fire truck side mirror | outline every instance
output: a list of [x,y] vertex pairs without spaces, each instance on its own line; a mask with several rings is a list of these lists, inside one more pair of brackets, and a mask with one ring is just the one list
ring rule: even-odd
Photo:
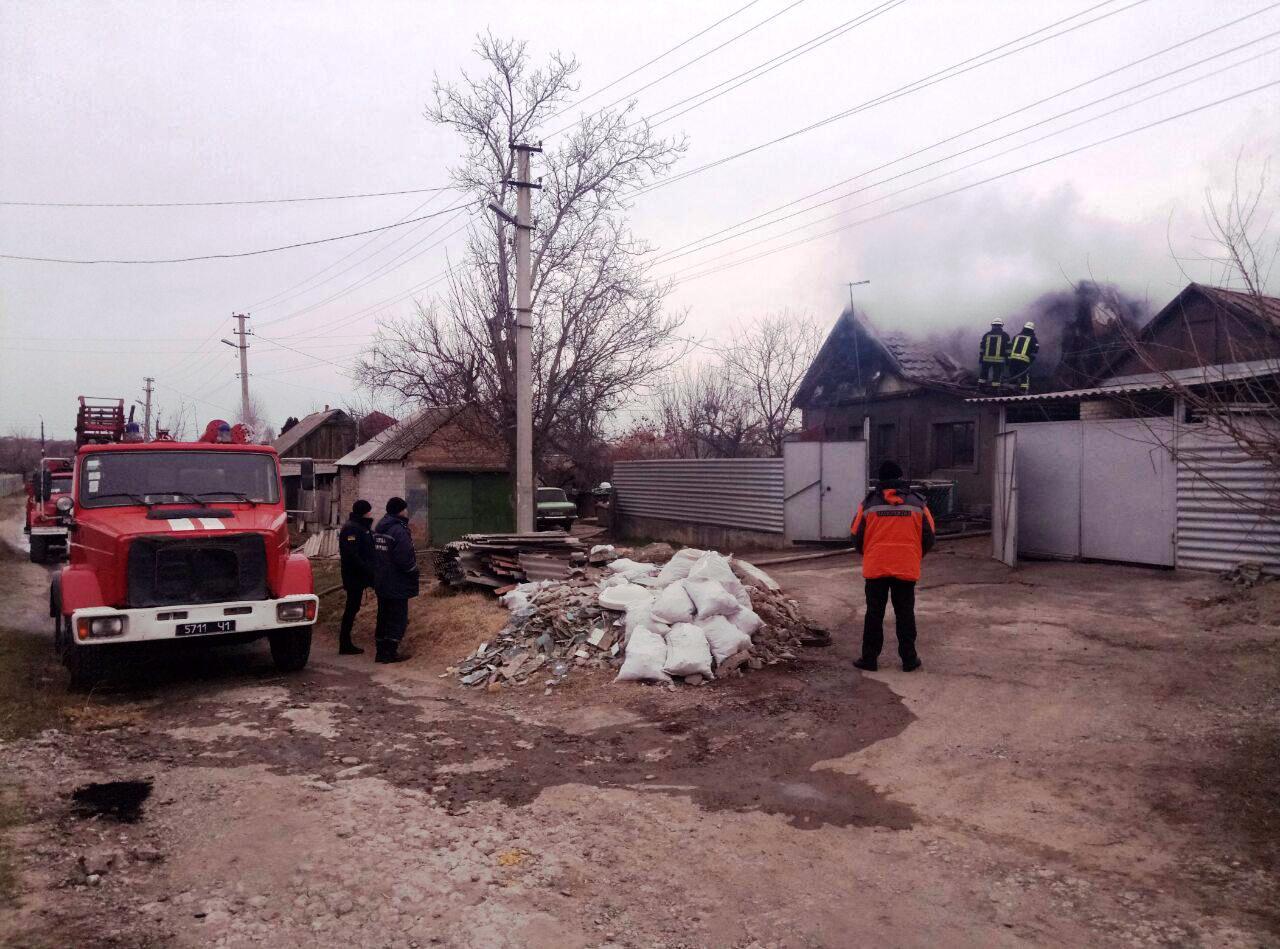
[[305,491],[314,491],[316,485],[314,463],[312,459],[306,458],[299,461],[301,489]]

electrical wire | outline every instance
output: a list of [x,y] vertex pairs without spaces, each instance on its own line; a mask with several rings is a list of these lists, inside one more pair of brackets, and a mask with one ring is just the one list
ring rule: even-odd
[[553,138],[588,119],[597,116],[620,103],[636,97],[635,96],[753,32],[805,2],[807,0],[793,0],[787,6],[747,29],[640,87],[623,96],[545,136],[545,139]]
[[[1227,50],[1220,52],[1019,128],[809,206],[680,253],[673,253],[653,262],[656,266],[696,253],[799,216],[937,165],[1099,104],[1280,35],[1280,29]],[[1276,53],[1280,48],[1272,48],[1073,124],[910,186],[915,188],[943,177],[959,172],[1115,114]],[[797,228],[772,235],[771,240],[845,214],[847,210],[810,221]],[[882,165],[856,176],[861,177],[887,165]],[[903,159],[896,159],[886,164],[894,164]]]
[[655,259],[655,263],[678,256],[679,252],[798,204],[897,163],[911,158],[1027,111],[1195,42],[1276,8],[1280,6],[1277,2],[1213,28],[1207,30],[1135,60],[1104,72],[1084,81],[967,129],[817,190],[662,253]]
[[[722,96],[802,56],[819,48],[907,2],[907,0],[885,0],[878,5],[790,49],[743,72],[645,116],[643,120],[655,128],[697,109]],[[724,86],[730,87],[707,97],[688,108],[655,122],[656,117],[693,101]]]
[[740,266],[804,244],[943,199],[1097,147],[1186,117],[1279,85],[1280,78],[1266,83],[1095,141],[1000,173],[839,227],[831,229],[756,255],[721,265],[676,281],[677,286]]
[[407,195],[454,190],[453,185],[433,188],[409,189],[394,191],[286,198],[174,202],[47,202],[0,200],[0,206],[59,208],[160,208],[268,205],[348,200]]
[[548,122],[566,113],[599,94],[635,75],[696,39],[702,36],[758,3],[761,0],[752,0],[742,6],[662,53],[591,93],[569,104],[547,118]]
[[243,252],[236,252],[167,259],[73,259],[5,254],[0,254],[0,258],[21,261],[83,265],[110,264],[133,265],[172,264],[249,257],[334,242],[381,232],[447,214],[476,202],[470,201],[432,213],[382,226],[351,233],[275,247]]
[[[671,177],[657,181],[631,192],[631,197],[644,195],[780,143],[808,133],[858,113],[898,99],[1035,47],[1146,3],[1151,0],[1135,0],[1123,6],[1013,49],[1006,48],[1117,1],[1103,0],[1093,6],[1011,40],[877,97],[772,139],[720,158]],[[1007,51],[992,56],[1000,50]]]

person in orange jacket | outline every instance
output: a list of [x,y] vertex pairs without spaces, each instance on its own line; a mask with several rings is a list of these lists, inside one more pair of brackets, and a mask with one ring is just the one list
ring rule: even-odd
[[922,666],[915,645],[917,633],[914,612],[916,582],[920,579],[922,558],[932,548],[935,538],[934,520],[923,497],[911,491],[900,466],[892,461],[885,461],[879,468],[877,486],[858,507],[851,528],[855,549],[863,555],[862,571],[865,582],[866,608],[861,656],[853,664],[864,671],[876,671],[883,642],[883,623],[887,604],[891,598],[894,610],[899,653],[904,671],[914,671]]

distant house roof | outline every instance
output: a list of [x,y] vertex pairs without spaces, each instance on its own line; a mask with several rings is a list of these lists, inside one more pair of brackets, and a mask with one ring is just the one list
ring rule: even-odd
[[455,417],[461,409],[453,407],[424,409],[393,425],[337,460],[336,466],[358,466],[367,462],[383,462],[403,460],[442,426]]
[[359,423],[359,436],[361,444],[366,442],[397,423],[396,419],[384,413],[374,410],[361,417]]
[[1224,288],[1210,286],[1193,282],[1189,284],[1151,319],[1139,332],[1137,340],[1142,341],[1150,338],[1172,319],[1176,319],[1182,314],[1185,301],[1189,296],[1200,295],[1229,313],[1241,319],[1262,324],[1272,331],[1280,331],[1280,298],[1253,294]]
[[272,447],[282,456],[299,444],[302,440],[328,422],[346,415],[341,409],[328,409],[322,411],[309,414],[276,438],[272,443]]

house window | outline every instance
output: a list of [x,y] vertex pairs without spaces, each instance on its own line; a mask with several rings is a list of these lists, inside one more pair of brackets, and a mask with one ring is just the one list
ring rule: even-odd
[[975,458],[975,423],[972,421],[941,423],[933,425],[934,469],[940,469],[972,466]]

